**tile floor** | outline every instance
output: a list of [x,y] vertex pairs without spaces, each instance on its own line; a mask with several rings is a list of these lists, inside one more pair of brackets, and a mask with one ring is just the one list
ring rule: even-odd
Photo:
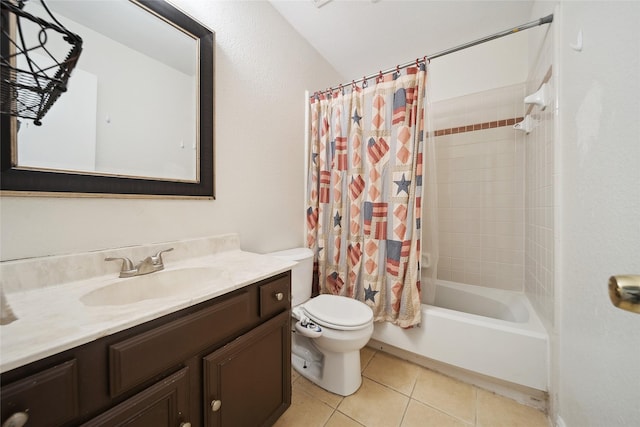
[[361,350],[361,362],[363,374],[363,383],[359,390],[351,396],[343,397],[327,392],[293,371],[292,378],[292,405],[276,423],[276,427],[456,427],[549,427],[546,416],[540,411],[465,383],[453,379],[422,367],[368,347]]

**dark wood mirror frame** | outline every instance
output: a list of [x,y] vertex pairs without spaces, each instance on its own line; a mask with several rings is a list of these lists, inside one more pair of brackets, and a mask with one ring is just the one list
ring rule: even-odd
[[[199,42],[199,110],[198,122],[200,147],[198,161],[199,179],[194,182],[177,181],[87,174],[17,168],[13,163],[11,117],[5,114],[0,114],[0,189],[3,195],[79,196],[112,197],[124,197],[141,196],[171,198],[189,197],[214,199],[214,33],[178,9],[166,2],[155,0],[137,0],[137,2],[171,24],[193,35]],[[9,50],[9,42],[3,36],[1,48],[3,53]]]

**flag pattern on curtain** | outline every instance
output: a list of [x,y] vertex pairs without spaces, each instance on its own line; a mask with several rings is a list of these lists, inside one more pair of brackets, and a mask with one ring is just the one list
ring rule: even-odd
[[308,177],[307,244],[315,253],[320,292],[346,296],[362,301],[371,307],[376,321],[388,321],[403,327],[416,326],[420,321],[420,228],[422,188],[422,161],[424,141],[424,105],[426,74],[425,66],[407,69],[405,74],[395,73],[381,76],[372,87],[364,88],[354,85],[350,91],[338,90],[328,93],[317,94],[310,99],[310,153]]

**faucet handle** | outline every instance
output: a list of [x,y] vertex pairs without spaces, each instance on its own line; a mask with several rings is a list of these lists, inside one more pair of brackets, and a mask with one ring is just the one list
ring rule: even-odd
[[171,248],[160,251],[151,257],[151,262],[152,260],[153,265],[163,265],[163,261],[162,256],[163,253],[172,251],[175,248]]
[[135,272],[135,269],[132,262],[129,258],[123,257],[108,257],[104,259],[106,260],[104,261],[115,261],[122,260],[122,263],[120,275],[122,277],[124,273],[125,274]]

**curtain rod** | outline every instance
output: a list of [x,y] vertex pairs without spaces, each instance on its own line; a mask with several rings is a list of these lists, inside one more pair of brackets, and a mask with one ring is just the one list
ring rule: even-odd
[[425,56],[417,59],[377,73],[371,74],[350,82],[341,84],[336,87],[329,87],[326,91],[332,91],[342,87],[358,83],[401,69],[437,58],[471,47],[524,30],[553,22],[553,14],[551,14],[533,21],[481,38],[438,52],[434,54]]

